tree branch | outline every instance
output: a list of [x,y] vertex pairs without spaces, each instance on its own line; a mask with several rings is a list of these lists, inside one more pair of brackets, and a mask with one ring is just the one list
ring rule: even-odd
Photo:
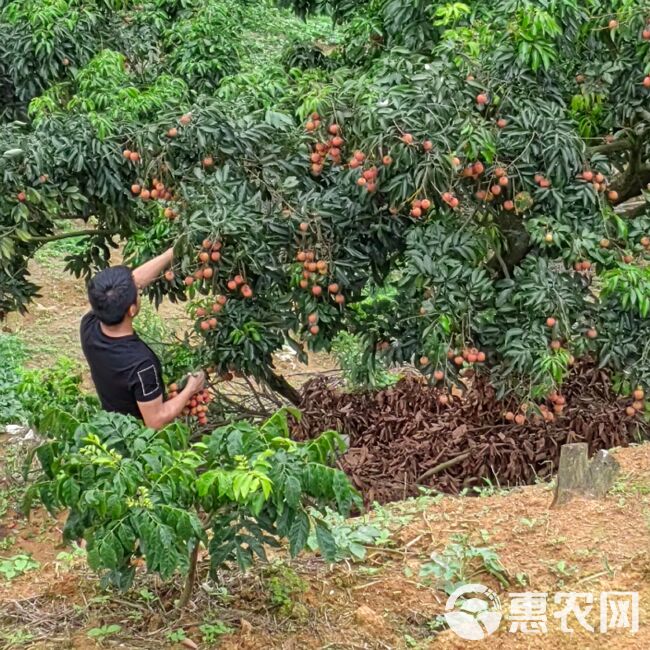
[[118,234],[118,231],[108,230],[87,229],[89,230],[72,231],[44,237],[32,237],[29,241],[43,244],[64,239],[78,237],[88,237],[97,235],[101,236]]
[[606,154],[630,150],[635,145],[632,141],[626,138],[612,142],[594,146],[587,149],[587,153],[590,155],[602,153],[602,154]]
[[614,208],[614,212],[620,216],[628,219],[632,219],[646,212],[650,207],[650,206],[642,194],[617,204]]

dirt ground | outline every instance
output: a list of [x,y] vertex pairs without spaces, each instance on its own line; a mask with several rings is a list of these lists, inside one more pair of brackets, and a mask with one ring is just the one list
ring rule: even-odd
[[[120,631],[103,643],[131,648],[183,647],[169,638],[179,628],[200,647],[297,649],[302,648],[465,648],[469,644],[449,630],[440,630],[436,622],[445,609],[446,594],[419,574],[433,552],[441,552],[457,534],[469,534],[471,548],[493,548],[505,568],[509,585],[504,587],[476,565],[462,575],[462,581],[484,584],[498,592],[505,613],[498,631],[475,645],[486,648],[596,648],[626,649],[650,647],[650,553],[648,530],[650,511],[650,444],[613,451],[623,470],[612,494],[602,501],[575,500],[558,509],[549,509],[552,494],[550,485],[536,485],[507,492],[488,491],[481,497],[420,497],[375,510],[371,520],[386,533],[387,543],[369,547],[365,561],[326,566],[319,557],[307,553],[292,562],[281,552],[273,565],[281,584],[295,574],[303,581],[304,589],[288,594],[289,607],[277,608],[278,585],[268,579],[267,568],[258,566],[246,575],[223,573],[218,596],[198,588],[196,601],[179,617],[169,610],[176,595],[141,572],[131,593],[105,596],[82,559],[61,558],[60,534],[62,522],[38,511],[29,523],[10,510],[0,520],[3,531],[16,539],[8,554],[29,553],[40,567],[10,581],[0,579],[0,638],[10,647],[49,648],[95,648],[87,633],[108,624],[120,625]],[[508,631],[509,593],[529,592],[548,593],[547,632],[536,636]],[[639,630],[634,635],[620,628],[603,634],[598,631],[601,593],[622,591],[639,593]],[[556,593],[591,593],[595,604],[586,619],[597,631],[587,633],[572,615],[567,622],[574,632],[562,633],[554,599]],[[233,630],[214,645],[201,643],[201,622],[216,616]],[[8,640],[20,637],[20,631],[29,631],[33,638],[14,646]],[[146,593],[156,594],[156,601],[141,597]]]
[[[575,500],[559,509],[549,509],[553,487],[543,484],[506,491],[488,487],[476,497],[425,496],[373,509],[370,519],[382,532],[381,545],[369,545],[364,561],[345,561],[329,567],[317,555],[305,554],[290,562],[287,552],[278,553],[270,566],[256,566],[249,573],[224,572],[216,583],[208,579],[204,562],[194,601],[181,615],[172,610],[181,584],[164,585],[140,569],[133,589],[125,594],[105,593],[86,565],[83,553],[60,545],[64,515],[56,519],[39,510],[27,521],[15,511],[22,489],[17,472],[20,449],[12,437],[0,433],[0,648],[169,648],[284,649],[465,648],[471,645],[482,648],[597,649],[650,649],[650,444],[613,451],[622,468],[616,487],[604,501]],[[503,616],[498,630],[481,641],[468,642],[440,624],[448,596],[434,580],[419,575],[434,554],[444,551],[460,533],[469,537],[463,548],[470,553],[492,548],[506,569],[508,585],[503,587],[475,560],[453,574],[455,581],[481,583],[494,589],[503,604]],[[64,277],[60,259],[33,266],[33,273],[44,293],[28,316],[9,320],[9,330],[19,332],[29,349],[32,366],[49,364],[58,353],[81,359],[76,324],[86,309],[83,282]],[[600,594],[613,591],[639,592],[639,629],[634,635],[621,628],[603,634],[599,630]],[[547,632],[536,635],[510,631],[508,593],[547,593]],[[595,602],[586,617],[596,631],[587,633],[572,615],[567,622],[574,633],[561,632],[554,595],[569,592],[589,593]],[[24,553],[38,564],[9,581],[3,572],[3,564]],[[282,370],[299,378],[306,371],[287,356]],[[331,369],[331,359],[316,357],[308,370]],[[182,308],[172,307],[167,317],[183,319]]]

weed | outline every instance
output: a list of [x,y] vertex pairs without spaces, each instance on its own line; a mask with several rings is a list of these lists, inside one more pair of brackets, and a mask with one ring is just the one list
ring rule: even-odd
[[138,590],[138,594],[141,600],[145,602],[150,603],[156,600],[157,596],[152,592],[145,588]]
[[217,584],[212,581],[207,581],[202,583],[201,588],[203,591],[213,599],[224,605],[229,604],[235,597],[229,593],[227,587]]
[[115,624],[111,624],[107,625],[104,625],[100,627],[92,628],[87,632],[87,636],[92,639],[99,641],[101,641],[109,637],[119,633],[122,629],[121,625]]
[[30,641],[35,637],[32,633],[25,629],[20,629],[9,632],[0,631],[0,639],[3,643],[2,647],[6,649],[25,647],[29,641]]
[[16,577],[20,576],[29,571],[40,568],[40,563],[32,559],[30,555],[20,554],[9,558],[0,558],[0,573],[5,579],[9,581]]
[[542,563],[546,565],[551,573],[558,578],[558,586],[561,587],[566,583],[566,579],[574,577],[578,572],[578,567],[570,565],[564,560],[560,560],[556,562],[543,561]]
[[218,641],[221,636],[232,633],[232,628],[231,628],[221,621],[216,621],[212,623],[206,623],[199,626],[199,630],[201,633],[203,643],[212,644]]
[[478,547],[473,545],[469,535],[457,534],[451,537],[451,543],[446,546],[442,553],[432,553],[431,561],[422,565],[420,571],[420,577],[425,578],[433,576],[436,582],[446,593],[451,594],[460,584],[471,583],[476,576],[486,573],[497,579],[502,586],[509,586],[506,571],[493,547]]
[[272,575],[265,581],[268,592],[268,599],[270,606],[278,610],[284,616],[294,616],[296,603],[295,597],[307,591],[308,587],[307,583],[290,567],[283,563],[277,563],[270,568]]
[[433,632],[438,633],[448,628],[448,625],[444,616],[442,615],[437,615],[432,619],[427,622],[427,628]]
[[485,485],[481,486],[475,486],[471,488],[466,488],[461,491],[461,496],[466,496],[473,493],[477,495],[480,498],[485,498],[495,496],[500,496],[508,494],[510,490],[502,487],[498,483],[494,484],[488,477],[483,479]]
[[173,643],[179,643],[185,640],[187,637],[183,629],[179,628],[170,632],[166,636],[169,641]]
[[400,508],[404,508],[408,507],[407,502],[400,504],[394,504],[389,507],[383,506],[375,501],[372,506],[372,520],[374,524],[382,528],[400,528],[409,524],[413,519],[413,514],[400,513]]
[[51,367],[37,370],[23,370],[20,383],[17,388],[17,394],[24,409],[27,414],[30,425],[42,433],[48,432],[56,413],[65,412],[78,416],[88,416],[99,408],[99,403],[95,397],[84,394],[81,389],[82,378],[81,371],[77,362],[67,357],[59,357]]
[[[328,525],[338,547],[336,560],[341,560],[347,557],[362,561],[366,556],[366,546],[386,544],[390,539],[388,530],[379,526],[368,523],[367,518],[363,517],[352,519],[347,519],[327,508],[324,519]],[[311,532],[308,542],[309,548],[315,551],[318,546],[315,530]]]
[[24,347],[17,337],[0,333],[0,424],[26,423],[26,415],[16,392],[20,379],[20,368],[25,356]]

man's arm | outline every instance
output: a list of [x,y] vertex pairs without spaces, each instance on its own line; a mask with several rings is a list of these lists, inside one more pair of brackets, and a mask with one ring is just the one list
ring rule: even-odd
[[186,386],[174,397],[166,401],[164,401],[162,396],[150,401],[144,402],[137,401],[137,404],[146,426],[157,430],[162,428],[173,421],[180,416],[187,403],[192,397],[192,396],[203,388],[205,380],[204,372],[200,372],[189,376]]
[[172,262],[173,248],[170,249],[158,256],[150,260],[133,270],[133,277],[136,284],[139,289],[143,289],[155,281]]

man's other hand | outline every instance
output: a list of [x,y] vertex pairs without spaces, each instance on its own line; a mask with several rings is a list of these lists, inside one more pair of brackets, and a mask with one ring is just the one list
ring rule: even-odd
[[187,386],[193,395],[203,389],[205,382],[206,377],[204,371],[199,371],[199,372],[188,375]]

